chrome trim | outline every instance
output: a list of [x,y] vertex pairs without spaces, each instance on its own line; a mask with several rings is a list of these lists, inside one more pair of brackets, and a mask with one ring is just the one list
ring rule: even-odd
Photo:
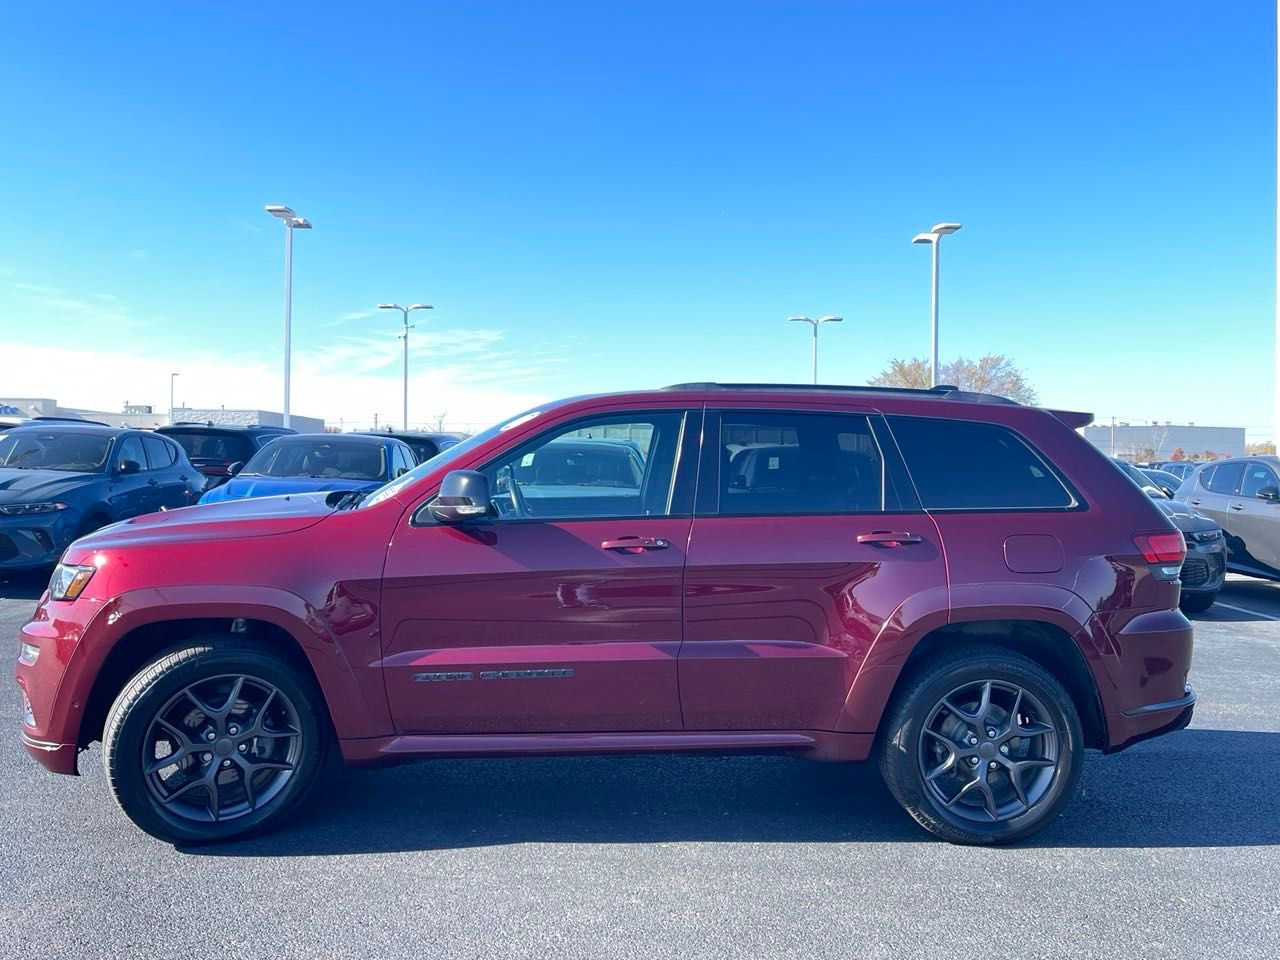
[[1183,697],[1172,700],[1144,705],[1130,710],[1123,711],[1123,716],[1131,718],[1143,716],[1154,713],[1186,708],[1196,703],[1197,698],[1192,686],[1188,683],[1185,687],[1186,692]]
[[30,736],[24,731],[20,731],[20,735],[24,746],[48,752],[54,752],[72,746],[71,744],[62,744],[44,741],[36,739]]

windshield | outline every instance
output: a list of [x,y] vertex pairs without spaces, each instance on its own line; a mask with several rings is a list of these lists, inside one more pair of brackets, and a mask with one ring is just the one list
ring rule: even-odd
[[470,452],[502,433],[532,420],[543,412],[542,408],[533,408],[444,449],[434,457],[416,467],[400,477],[371,492],[359,504],[360,508],[370,507],[394,496],[430,472],[466,457]]
[[1168,499],[1164,492],[1159,489],[1152,480],[1136,467],[1124,461],[1116,460],[1117,464],[1127,476],[1149,495],[1159,499]]
[[223,463],[245,462],[251,458],[254,452],[254,444],[247,435],[209,433],[204,431],[194,430],[192,431],[164,431],[165,435],[176,441],[183,447],[192,463],[197,466],[214,462]]
[[63,430],[54,431],[24,430],[5,431],[0,440],[0,466],[23,469],[40,469],[71,472],[96,472],[104,469],[112,441],[111,435]]
[[367,480],[383,480],[387,479],[386,460],[382,443],[375,440],[335,439],[327,437],[291,437],[278,439],[264,447],[249,460],[239,476],[296,477]]

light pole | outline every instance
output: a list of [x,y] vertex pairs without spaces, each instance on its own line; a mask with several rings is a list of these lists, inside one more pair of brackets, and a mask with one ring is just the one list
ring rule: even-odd
[[938,348],[939,254],[941,237],[958,231],[962,225],[954,222],[937,223],[927,232],[917,234],[911,242],[919,244],[923,243],[932,245],[931,365],[931,375],[930,386],[938,385]]
[[266,211],[283,222],[285,231],[284,342],[284,398],[282,423],[284,427],[290,427],[290,381],[291,359],[291,287],[292,265],[292,233],[294,229],[312,229],[311,223],[304,218],[297,217],[291,208],[281,205],[266,205]]
[[170,375],[171,379],[170,399],[169,418],[169,424],[174,425],[174,397],[175,393],[174,388],[176,376],[180,375],[176,372],[172,372]]
[[787,319],[793,322],[806,322],[812,326],[812,382],[816,385],[818,381],[817,377],[818,347],[818,328],[821,324],[831,322],[841,322],[844,318],[836,316],[828,315],[817,319],[813,319],[806,316],[792,316]]
[[414,304],[407,307],[396,304],[385,303],[377,305],[379,309],[396,309],[402,312],[404,325],[401,337],[404,342],[404,356],[402,429],[409,430],[408,418],[409,369],[408,332],[411,327],[416,326],[408,323],[408,314],[413,311],[434,309],[430,304]]

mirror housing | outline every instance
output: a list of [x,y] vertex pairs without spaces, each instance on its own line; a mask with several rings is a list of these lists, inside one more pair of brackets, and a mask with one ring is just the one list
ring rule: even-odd
[[491,509],[489,490],[486,477],[477,471],[467,470],[456,470],[447,473],[443,479],[438,496],[429,504],[429,510],[433,518],[442,523],[455,524],[488,516]]
[[233,477],[239,474],[243,469],[246,463],[242,461],[238,461],[231,464],[228,468],[228,475]]
[[1169,499],[1175,499],[1176,491],[1167,486],[1161,485],[1160,489],[1165,495]]
[[141,472],[142,468],[141,464],[134,460],[121,460],[117,466],[117,472],[122,475],[129,475]]
[[1269,486],[1259,490],[1257,494],[1257,498],[1273,503],[1280,502],[1280,488]]

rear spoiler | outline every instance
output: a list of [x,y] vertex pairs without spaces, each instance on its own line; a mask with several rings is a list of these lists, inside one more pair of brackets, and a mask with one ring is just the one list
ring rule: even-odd
[[1073,429],[1079,429],[1089,425],[1094,421],[1094,414],[1087,412],[1070,411],[1045,408],[1047,413],[1048,412]]

